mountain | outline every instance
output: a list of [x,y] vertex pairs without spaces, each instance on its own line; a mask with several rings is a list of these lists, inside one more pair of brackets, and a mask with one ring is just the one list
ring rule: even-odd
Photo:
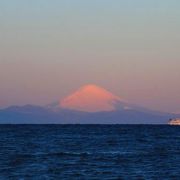
[[128,103],[126,101],[119,97],[106,90],[105,89],[92,84],[91,84],[84,86],[79,89],[73,93],[61,100],[48,105],[47,107],[56,111],[61,108],[85,112],[101,112],[105,111],[105,112],[109,111],[124,110],[128,110],[135,107],[135,106]]
[[95,85],[88,85],[81,87],[81,88],[72,94],[67,97],[66,97],[61,101],[60,102],[60,107],[68,109],[71,109],[80,111],[91,112],[108,111],[112,111],[116,110],[115,105],[116,101],[120,101],[120,98],[114,95],[108,91],[102,88]]
[[78,111],[85,112],[89,112],[93,113],[98,112],[104,112],[125,111],[138,111],[151,113],[156,114],[161,114],[161,112],[151,110],[132,104],[128,102],[122,98],[115,95],[108,91],[103,88],[93,84],[89,84],[80,88],[76,91],[59,101],[48,105],[47,107],[52,110],[54,111],[58,111],[61,109],[65,109]]
[[5,109],[0,109],[0,123],[22,124],[86,124],[167,124],[170,118],[178,118],[178,115],[169,113],[165,113],[154,111],[135,105],[129,103],[121,98],[102,88],[95,85],[86,85],[81,88],[70,95],[59,101],[48,105],[43,107],[39,106],[32,105],[18,106],[12,106]]

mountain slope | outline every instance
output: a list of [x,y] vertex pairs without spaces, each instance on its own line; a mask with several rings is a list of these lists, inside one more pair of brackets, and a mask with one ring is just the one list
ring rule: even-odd
[[78,90],[72,94],[60,101],[60,107],[68,109],[72,109],[77,110],[88,112],[111,111],[115,110],[115,105],[114,107],[113,103],[120,100],[120,98],[114,95],[106,90],[95,85],[87,85],[83,87],[82,87]]

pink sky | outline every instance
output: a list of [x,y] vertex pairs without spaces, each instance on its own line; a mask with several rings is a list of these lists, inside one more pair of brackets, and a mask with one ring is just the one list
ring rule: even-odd
[[86,84],[96,84],[129,101],[152,109],[171,112],[180,112],[180,55],[179,51],[180,47],[180,3],[177,1],[143,1],[137,0],[136,3],[128,3],[128,1],[102,1],[93,1],[85,2],[80,0],[69,3],[66,1],[57,1],[50,3],[41,0],[34,4],[35,1],[14,1],[10,3],[7,1],[0,2],[0,16],[1,26],[0,35],[1,39],[0,44],[0,106],[1,108],[11,105],[35,104],[44,105],[60,99],[82,86]]

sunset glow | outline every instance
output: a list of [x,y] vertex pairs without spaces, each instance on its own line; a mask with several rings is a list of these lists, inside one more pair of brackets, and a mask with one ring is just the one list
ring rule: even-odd
[[[81,0],[63,0],[59,1],[39,0],[26,1],[20,0],[6,1],[4,0],[0,2],[0,20],[1,24],[0,33],[0,108],[7,107],[13,105],[23,105],[27,104],[44,105],[65,97],[74,90],[90,82],[109,90],[114,94],[131,102],[148,108],[166,112],[180,112],[180,55],[179,51],[180,47],[180,1],[174,0],[151,0],[147,1],[141,0],[126,0],[122,1],[94,0],[87,1]],[[104,108],[109,109],[108,105]]]

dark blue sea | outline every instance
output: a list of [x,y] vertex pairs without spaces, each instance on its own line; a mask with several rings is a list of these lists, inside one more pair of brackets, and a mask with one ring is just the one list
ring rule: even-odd
[[180,127],[164,125],[0,125],[0,180],[30,180],[51,180],[56,179],[60,180],[65,179],[114,179],[131,180],[135,179],[140,180],[147,179],[164,180],[168,179],[173,180],[180,180]]

